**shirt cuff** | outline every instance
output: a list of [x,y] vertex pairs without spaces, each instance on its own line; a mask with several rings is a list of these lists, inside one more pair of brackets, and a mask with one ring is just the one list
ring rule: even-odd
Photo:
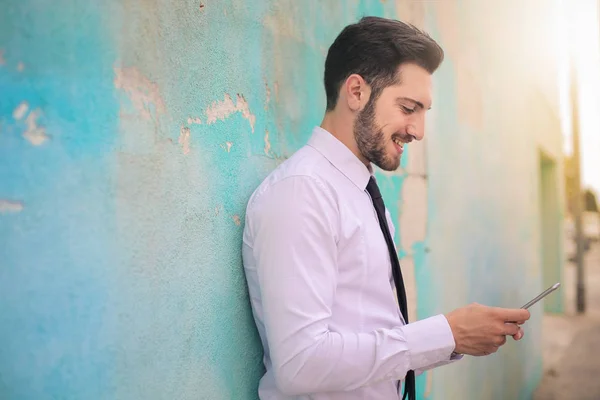
[[409,364],[411,370],[426,369],[431,365],[462,358],[462,355],[454,356],[452,354],[456,345],[451,329],[445,316],[441,314],[414,322],[403,326],[403,330],[406,338],[409,351],[410,362]]

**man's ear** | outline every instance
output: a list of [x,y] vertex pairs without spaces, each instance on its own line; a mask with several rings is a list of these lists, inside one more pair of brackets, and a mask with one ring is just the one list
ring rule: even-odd
[[361,76],[357,74],[351,74],[346,80],[343,86],[343,90],[344,92],[342,98],[345,98],[348,106],[352,111],[357,112],[363,109],[368,102],[371,92],[371,88]]

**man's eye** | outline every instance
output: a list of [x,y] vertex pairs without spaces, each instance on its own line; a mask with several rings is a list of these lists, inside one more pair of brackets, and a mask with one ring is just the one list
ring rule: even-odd
[[415,109],[412,109],[405,106],[402,106],[402,110],[407,114],[411,114],[415,112]]

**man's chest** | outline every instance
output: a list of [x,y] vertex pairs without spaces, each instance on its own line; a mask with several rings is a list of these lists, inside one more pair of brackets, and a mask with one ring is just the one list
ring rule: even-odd
[[[366,330],[381,327],[398,324],[399,312],[394,292],[389,251],[370,198],[365,192],[363,196],[347,196],[344,200],[339,202],[339,228],[337,246],[337,257],[338,275],[334,319],[338,319],[335,314],[343,321],[354,321]],[[394,235],[394,228],[387,215],[390,233]]]

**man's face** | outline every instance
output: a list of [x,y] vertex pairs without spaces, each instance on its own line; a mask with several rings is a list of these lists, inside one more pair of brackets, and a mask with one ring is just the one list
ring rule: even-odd
[[362,155],[372,163],[384,170],[391,171],[395,170],[399,167],[404,145],[414,140],[421,140],[424,135],[425,113],[431,106],[431,74],[424,69],[414,64],[404,64],[400,68],[401,83],[386,87],[375,100],[371,97],[365,107],[358,113],[354,126],[354,133],[358,148]]

